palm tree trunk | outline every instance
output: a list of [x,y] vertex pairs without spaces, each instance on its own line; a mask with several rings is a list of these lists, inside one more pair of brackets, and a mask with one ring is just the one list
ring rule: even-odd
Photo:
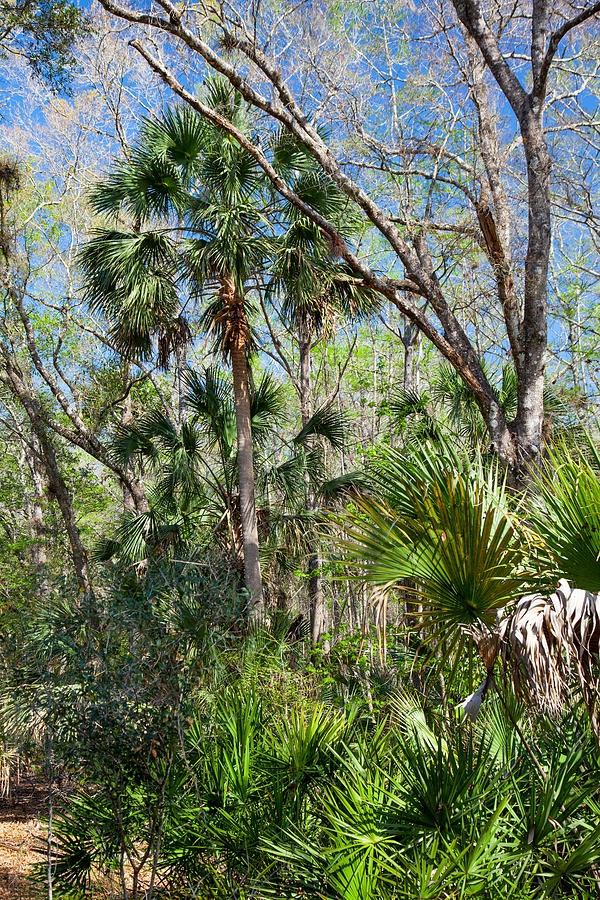
[[259,554],[259,545],[255,498],[255,488],[249,383],[249,376],[246,350],[244,346],[230,348],[230,355],[232,367],[238,453],[238,469],[240,500],[240,509],[243,539],[245,584],[250,594],[250,618],[254,621],[261,621],[264,615],[264,602]]
[[[321,561],[318,540],[314,534],[310,534],[308,543],[309,553],[308,565],[311,643],[315,646],[327,629],[321,570]],[[312,414],[311,377],[311,339],[310,330],[306,322],[301,322],[299,329],[300,385],[300,400],[302,423],[303,428],[307,423]],[[305,506],[307,512],[315,511],[317,503],[307,479]]]
[[175,366],[177,389],[177,399],[178,421],[180,427],[188,418],[188,405],[185,384],[185,379],[187,368],[187,350],[185,344],[181,344],[176,347],[175,352]]

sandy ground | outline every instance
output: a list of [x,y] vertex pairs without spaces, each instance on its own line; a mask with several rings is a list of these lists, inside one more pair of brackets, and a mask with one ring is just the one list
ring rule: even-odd
[[29,900],[33,895],[26,876],[44,859],[33,848],[43,846],[44,827],[40,820],[45,812],[45,790],[38,780],[31,776],[22,776],[20,784],[14,787],[12,799],[0,798],[0,900]]
[[[11,798],[0,797],[0,900],[43,900],[48,896],[43,884],[34,888],[26,877],[45,862],[45,825],[42,821],[47,811],[47,787],[39,777],[34,775],[22,775],[19,784],[14,785]],[[97,881],[92,894],[94,900],[108,900],[122,895],[115,880],[104,876]],[[59,895],[55,892],[55,900],[59,900]],[[59,797],[54,801],[59,804]]]

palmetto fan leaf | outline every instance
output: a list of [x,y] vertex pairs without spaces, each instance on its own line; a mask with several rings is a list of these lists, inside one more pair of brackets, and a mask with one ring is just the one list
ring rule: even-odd
[[524,566],[525,554],[524,536],[515,519],[499,501],[502,497],[502,485],[495,473],[484,477],[481,467],[472,468],[453,451],[440,454],[423,452],[412,461],[392,452],[381,465],[374,480],[382,500],[359,499],[344,521],[349,537],[344,543],[353,563],[362,574],[380,586],[411,578],[433,633],[446,636],[449,629],[454,629],[454,641],[458,641],[462,632],[480,626],[490,629],[495,627],[497,613],[530,583]]
[[467,494],[459,482],[443,492],[435,485],[425,498],[416,491],[408,493],[416,516],[412,522],[401,525],[393,511],[364,500],[356,501],[357,513],[348,548],[362,557],[358,564],[375,583],[382,585],[408,578],[417,582],[414,589],[424,604],[424,615],[430,619],[432,627],[441,633],[450,626],[471,627],[482,622],[491,629],[495,624],[496,614],[523,589],[525,581],[518,573],[522,550],[513,525],[509,520],[497,522],[493,510],[486,509],[481,492]]
[[412,504],[407,500],[405,487],[418,484],[427,485],[437,485],[441,488],[448,484],[448,473],[454,473],[463,480],[478,483],[485,483],[491,500],[493,494],[501,505],[506,505],[502,480],[498,476],[497,470],[492,468],[486,481],[480,457],[473,459],[469,454],[456,449],[451,441],[439,439],[439,441],[426,443],[408,453],[397,451],[387,451],[367,475],[374,494],[383,499],[401,515],[411,518]]
[[351,471],[332,478],[322,483],[319,487],[319,493],[327,503],[344,496],[353,495],[365,488],[367,484],[364,473],[357,471]]
[[136,458],[143,464],[144,460],[154,462],[158,460],[160,455],[159,450],[151,435],[141,429],[137,426],[119,427],[111,443],[111,451],[114,459],[122,465],[128,465]]
[[430,408],[430,399],[428,395],[413,389],[395,388],[386,401],[386,405],[393,420],[402,430],[405,434],[406,439],[416,443],[419,439],[432,440],[438,439],[445,431],[444,427],[437,419]]
[[432,398],[439,403],[446,406],[452,426],[468,439],[472,445],[479,446],[486,441],[486,430],[485,423],[478,408],[473,394],[450,364],[441,363],[432,381],[431,390]]
[[273,162],[276,169],[285,177],[299,173],[305,173],[314,169],[314,160],[308,152],[287,129],[283,128],[270,139]]
[[269,373],[264,373],[259,382],[251,394],[250,400],[251,424],[253,439],[258,447],[271,437],[276,426],[283,424],[285,417],[285,402],[281,387]]
[[272,242],[256,231],[259,224],[256,216],[252,215],[249,209],[245,215],[243,210],[212,210],[208,206],[201,211],[201,217],[190,223],[196,232],[196,236],[186,242],[184,258],[197,294],[202,293],[206,282],[213,284],[223,278],[232,278],[238,292],[242,295],[244,284],[264,263],[272,248]]
[[289,508],[297,508],[299,499],[304,496],[306,468],[304,453],[291,456],[279,463],[271,463],[267,460],[263,461],[259,470],[258,486],[262,492],[269,490],[277,491],[281,495],[284,505]]
[[253,157],[249,156],[239,145],[227,136],[222,136],[219,142],[219,153],[209,153],[205,160],[203,168],[203,180],[209,189],[218,190],[225,204],[237,205],[243,200],[249,200],[261,182],[262,173]]
[[[211,445],[218,443],[222,448],[225,460],[232,453],[235,436],[235,417],[232,384],[217,367],[210,367],[202,373],[191,371],[187,374],[187,402],[196,422],[200,425],[209,438]],[[271,437],[274,427],[283,420],[285,404],[280,387],[270,373],[264,373],[252,393],[250,399],[251,428],[254,440],[259,445]]]
[[236,433],[235,414],[231,385],[217,367],[209,367],[202,374],[191,370],[187,375],[187,403],[197,422],[201,424],[209,437],[211,447],[216,443],[220,446],[223,459],[228,459],[232,451]]
[[91,207],[98,213],[115,215],[120,212],[128,213],[140,225],[155,217],[165,218],[182,205],[185,197],[185,187],[177,167],[167,160],[157,156],[154,150],[150,151],[145,147],[134,148],[130,158],[109,175],[106,181],[97,185],[90,194]]
[[[532,523],[542,538],[547,552],[546,562],[558,575],[563,577],[578,588],[594,592],[600,592],[600,481],[595,466],[580,452],[570,452],[564,444],[549,451],[549,466],[545,471],[539,470],[534,479],[539,492],[539,503],[533,512]],[[589,445],[597,467],[599,459],[598,453],[590,440]]]
[[142,150],[151,151],[155,158],[171,164],[177,171],[184,184],[189,184],[196,173],[198,163],[203,157],[211,139],[212,128],[207,122],[188,106],[177,106],[166,110],[159,119],[148,119],[144,122],[138,143]]
[[[294,191],[302,200],[316,210],[325,218],[334,222],[342,234],[348,235],[356,231],[361,221],[354,206],[332,180],[320,170],[301,173],[294,183]],[[291,222],[295,222],[299,220],[307,222],[305,215],[295,207],[290,205],[285,209]],[[323,241],[327,243],[330,239],[322,234]],[[330,249],[336,250],[330,243]]]
[[152,335],[164,324],[173,319],[178,307],[178,265],[174,249],[167,236],[156,232],[133,234],[107,230],[96,233],[80,253],[80,261],[85,277],[85,296],[92,310],[98,310],[111,321],[111,335],[120,350],[148,355],[152,348]]
[[315,412],[294,439],[294,445],[303,446],[313,438],[321,438],[330,444],[335,449],[343,449],[345,442],[347,427],[347,416],[331,404],[327,404]]

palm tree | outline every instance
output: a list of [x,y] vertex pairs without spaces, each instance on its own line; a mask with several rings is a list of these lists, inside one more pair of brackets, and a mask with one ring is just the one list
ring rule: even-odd
[[480,453],[473,457],[439,440],[409,453],[389,452],[370,476],[370,490],[343,519],[351,538],[344,545],[360,576],[389,591],[408,577],[420,602],[423,623],[446,659],[451,651],[456,661],[474,646],[486,672],[481,686],[460,705],[474,719],[491,685],[497,662],[502,661],[503,673],[510,674],[513,691],[520,698],[534,701],[555,715],[565,701],[570,673],[574,671],[596,741],[600,747],[599,682],[596,674],[600,653],[600,454],[590,443],[588,456],[562,448],[550,452],[548,464],[534,478],[536,492],[527,498],[529,508],[514,509],[494,463],[486,469]]
[[[449,440],[454,436],[471,447],[484,449],[490,444],[485,425],[472,393],[449,364],[442,362],[435,368],[430,376],[429,390],[396,389],[386,403],[391,418],[403,431],[407,443],[443,435]],[[545,417],[544,436],[546,440],[560,436],[575,438],[582,436],[582,430],[570,395],[550,383],[546,383],[543,397]],[[508,419],[515,418],[517,402],[517,379],[514,367],[507,363],[497,377],[485,366],[488,379],[495,391],[501,407]]]
[[[354,472],[330,478],[327,464],[327,450],[341,450],[345,443],[347,430],[345,416],[329,405],[318,409],[294,437],[275,448],[272,437],[265,452],[260,453],[257,460],[258,512],[263,536],[262,549],[265,579],[277,598],[280,608],[286,608],[286,580],[314,554],[318,530],[323,530],[325,519],[324,513],[356,488],[359,474]],[[314,505],[309,507],[306,502],[307,493],[314,501]]]
[[[92,202],[97,212],[128,213],[134,222],[129,231],[100,229],[84,249],[81,256],[91,308],[98,308],[112,320],[113,339],[124,352],[135,346],[137,353],[151,353],[156,336],[162,360],[190,337],[181,308],[180,295],[187,290],[191,301],[204,301],[208,289],[212,296],[202,315],[203,324],[214,334],[224,357],[230,360],[233,380],[241,522],[243,539],[245,583],[249,593],[251,618],[260,619],[264,612],[257,520],[251,420],[250,358],[252,346],[249,286],[270,248],[261,211],[260,173],[255,163],[231,138],[186,107],[169,111],[159,120],[147,121],[129,158],[93,193]],[[240,97],[219,81],[211,81],[207,90],[210,105],[233,119],[242,131],[247,125]]]
[[[295,333],[299,357],[299,378],[297,384],[300,405],[302,428],[306,430],[305,449],[310,452],[314,439],[309,423],[315,413],[331,418],[332,411],[325,407],[321,411],[313,409],[312,352],[314,344],[330,333],[338,316],[356,318],[375,308],[376,299],[372,292],[364,290],[348,265],[340,260],[331,241],[314,223],[291,206],[283,206],[283,223],[286,229],[278,241],[277,251],[267,294],[281,302],[281,315]],[[346,197],[322,172],[315,169],[314,162],[289,134],[282,133],[274,146],[274,163],[292,184],[295,193],[320,212],[325,219],[335,222],[341,234],[349,237],[357,231],[358,221]],[[316,644],[327,629],[322,582],[319,543],[313,528],[308,544],[309,599],[312,643]],[[307,513],[314,513],[318,507],[317,498],[306,470],[305,503]]]
[[[178,427],[162,411],[150,411],[135,423],[120,427],[113,441],[112,451],[117,460],[125,460],[145,474],[148,481],[149,510],[140,514],[126,514],[110,538],[100,543],[96,555],[103,561],[116,556],[128,563],[144,563],[151,558],[175,552],[181,558],[192,559],[209,542],[218,546],[224,555],[238,559],[242,549],[240,510],[235,445],[235,413],[232,387],[224,373],[213,367],[201,372],[189,371],[184,400],[190,411],[190,418]],[[281,419],[282,401],[279,388],[270,375],[265,374],[254,390],[251,400],[251,423],[253,442],[260,447],[273,433],[274,426]]]

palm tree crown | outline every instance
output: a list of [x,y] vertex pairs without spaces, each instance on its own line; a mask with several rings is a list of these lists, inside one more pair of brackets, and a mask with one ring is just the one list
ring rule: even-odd
[[[189,339],[190,333],[183,312],[189,301],[205,305],[200,319],[215,336],[224,355],[232,364],[246,586],[250,592],[253,615],[262,616],[263,604],[255,507],[249,360],[252,344],[248,290],[250,281],[271,247],[261,209],[261,175],[254,161],[230,137],[187,108],[170,110],[159,120],[147,121],[131,154],[92,194],[94,209],[117,217],[125,213],[133,220],[128,230],[100,228],[80,254],[90,305],[105,314],[111,322],[114,341],[123,352],[153,353],[153,338],[158,338],[159,361],[165,364],[171,351]],[[240,129],[248,128],[240,97],[216,80],[207,87],[208,101],[214,109],[227,112]]]

